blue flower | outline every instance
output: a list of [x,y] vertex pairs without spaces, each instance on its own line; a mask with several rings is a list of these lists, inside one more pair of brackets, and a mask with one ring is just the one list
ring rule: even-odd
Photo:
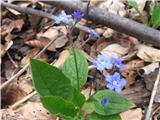
[[121,78],[120,74],[117,72],[116,71],[113,75],[105,76],[106,81],[108,81],[107,88],[109,88],[109,89],[117,92],[121,92],[123,88],[126,84],[126,80],[123,78]]
[[97,32],[91,28],[89,30],[91,36],[96,38],[100,38],[99,34],[95,33]]
[[93,63],[96,67],[98,71],[99,70],[102,71],[103,69],[104,71],[107,64],[105,63],[107,63],[106,58],[103,54],[99,54],[97,58]]
[[59,15],[55,17],[55,23],[57,24],[61,24],[66,23],[64,24],[69,24],[70,21],[72,21],[72,16],[71,15],[67,15],[63,10]]
[[113,57],[112,58],[112,63],[113,63],[115,67],[119,68],[121,70],[125,69],[124,68],[124,66],[121,59]]
[[83,18],[84,14],[79,11],[75,11],[73,14],[73,17],[77,20],[79,21]]
[[119,68],[117,69],[123,70],[124,68],[124,66],[121,60],[121,59],[110,56],[111,57],[108,57],[106,61],[107,61],[106,64],[106,69],[112,69],[114,67]]
[[101,101],[101,105],[106,106],[109,104],[109,101],[107,97],[103,98]]

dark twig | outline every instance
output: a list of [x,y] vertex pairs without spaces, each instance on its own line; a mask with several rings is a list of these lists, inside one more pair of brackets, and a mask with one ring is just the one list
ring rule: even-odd
[[[49,14],[49,13],[37,10],[36,10],[32,8],[20,7],[16,5],[10,4],[5,2],[1,2],[1,5],[15,10],[23,13],[36,15],[39,16],[48,18],[52,20],[55,20],[55,16],[53,14]],[[78,23],[74,26],[77,28],[88,33],[90,32],[88,27],[82,25]]]
[[[138,23],[138,22],[131,20],[127,18],[121,17],[119,16],[106,11],[100,8],[94,7],[90,7],[88,15],[90,20],[94,21],[94,22],[99,24],[104,25],[115,30],[129,35],[135,37],[144,42],[146,42],[154,45],[155,46],[160,47],[160,33],[159,31],[152,28],[146,26],[146,25]],[[62,8],[70,12],[77,11],[77,10],[82,12],[86,15],[84,16],[87,17],[86,12],[86,3],[83,3],[79,1],[73,0],[62,0],[48,1],[40,0],[41,2],[46,3],[50,5],[51,5]]]

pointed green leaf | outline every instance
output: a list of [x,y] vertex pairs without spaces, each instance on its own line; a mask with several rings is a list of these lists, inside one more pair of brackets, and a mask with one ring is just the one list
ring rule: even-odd
[[60,97],[56,96],[44,96],[46,97],[42,97],[41,100],[45,108],[51,113],[55,115],[59,116],[63,118],[64,117],[68,117],[68,116],[72,117],[76,116],[76,115],[79,110],[79,108],[75,107],[74,104],[68,101],[67,101]]
[[74,89],[71,85],[70,81],[59,69],[52,66],[47,63],[38,60],[32,59],[30,61],[32,74],[32,78],[36,89],[40,96],[60,96],[65,99],[72,99],[73,95]]
[[[94,103],[91,105],[95,106],[93,107],[95,112],[101,115],[110,115],[117,114],[121,112],[125,111],[134,107],[136,106],[130,101],[129,101],[122,96],[118,93],[112,91],[106,90],[100,90],[102,91],[98,91],[91,99],[91,101],[95,101],[91,103]],[[103,98],[107,98],[109,101],[108,105],[103,105],[102,106],[101,101]]]
[[85,101],[85,96],[76,89],[74,89],[74,93],[73,96],[72,101],[74,104],[75,105],[79,107],[80,108],[81,108]]
[[58,96],[68,100],[74,104],[76,106],[80,108],[83,104],[85,102],[85,98],[84,95],[81,94],[80,91],[79,91],[72,87],[70,81],[59,69],[52,66],[44,62],[37,60],[33,59],[32,58],[30,62],[31,64],[32,76],[34,83],[35,87],[37,91],[42,97],[45,96]]
[[153,11],[152,16],[151,14],[150,25],[154,28],[158,28],[160,25],[160,4],[157,4]]
[[135,8],[136,11],[138,11],[138,5],[136,1],[134,0],[128,0],[128,4],[132,7]]
[[120,116],[117,114],[109,116],[104,116],[94,113],[90,115],[89,114],[88,120],[121,120]]
[[[71,50],[70,51],[70,55],[65,62],[63,68],[63,72],[71,81],[72,86],[77,87],[77,78],[76,67],[73,54]],[[79,50],[75,49],[76,55],[76,57],[78,69],[79,78],[80,86],[82,86],[86,83],[87,79],[88,71],[88,63],[85,57],[81,54]]]

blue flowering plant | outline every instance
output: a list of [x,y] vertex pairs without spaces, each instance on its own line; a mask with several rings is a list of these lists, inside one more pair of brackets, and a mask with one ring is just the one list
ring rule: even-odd
[[[102,54],[99,54],[96,60],[92,62],[94,63],[93,64],[97,67],[95,68],[100,71],[109,70],[115,70],[113,69],[124,70],[125,68],[125,67],[122,62],[121,59],[117,58],[112,56],[106,57]],[[123,77],[122,79],[120,73],[116,72],[115,72],[111,75],[109,75],[105,76],[106,86],[109,90],[115,91],[117,92],[121,92],[122,90],[126,84],[126,81]]]
[[[120,75],[120,73],[116,72],[105,77],[106,85],[107,89],[97,91],[88,99],[80,92],[84,87],[87,81],[88,75],[88,60],[84,57],[79,49],[75,48],[71,45],[72,46],[69,50],[69,57],[65,61],[63,67],[59,68],[53,66],[49,64],[35,59],[31,59],[30,62],[33,82],[34,86],[40,97],[42,103],[45,108],[52,114],[58,117],[63,120],[121,120],[119,113],[135,107],[135,105],[119,94],[125,86],[126,82]],[[124,67],[121,60],[119,58],[111,57],[106,58],[104,55],[100,54],[97,58],[93,63],[99,71],[117,69],[121,70]],[[55,17],[55,23],[58,24],[67,24],[65,25],[71,24],[74,20],[78,21],[82,19],[84,15],[80,11],[75,11],[72,15],[68,15],[63,11],[59,15]],[[99,35],[91,28],[89,34],[94,37],[99,38]]]

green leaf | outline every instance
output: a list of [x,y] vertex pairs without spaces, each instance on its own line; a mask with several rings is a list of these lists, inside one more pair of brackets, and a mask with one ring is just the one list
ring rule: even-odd
[[84,95],[81,94],[80,91],[76,90],[75,88],[71,86],[71,82],[70,81],[59,69],[52,66],[44,62],[37,60],[33,59],[32,58],[30,62],[31,64],[32,76],[34,83],[35,87],[37,91],[40,95],[41,97],[46,96],[58,96],[63,98],[71,102],[77,107],[81,108],[85,101],[85,99]]
[[[70,51],[70,55],[65,62],[63,68],[63,72],[71,81],[72,86],[77,87],[77,78],[76,67],[73,54],[71,50]],[[78,70],[79,78],[80,86],[82,86],[86,83],[87,79],[88,71],[88,63],[85,57],[82,55],[78,49],[75,49],[77,62]]]
[[[93,107],[95,112],[101,115],[110,115],[117,114],[121,112],[125,111],[131,108],[135,107],[135,105],[131,102],[129,101],[119,94],[115,92],[107,90],[100,90],[102,91],[98,91],[91,99],[92,102],[94,107]],[[105,106],[101,104],[101,100],[104,98],[108,98],[109,102],[108,105]]]
[[121,120],[120,116],[117,114],[109,116],[103,116],[98,114],[92,113],[94,114],[89,115],[88,119],[89,118],[88,120]]
[[82,109],[81,110],[88,114],[92,114],[90,113],[94,112],[95,108],[96,110],[94,103],[94,101],[88,101],[84,103]]
[[67,101],[60,97],[56,96],[44,96],[46,97],[42,97],[41,100],[45,108],[51,113],[55,115],[59,116],[63,118],[64,116],[64,118],[69,116],[72,117],[76,116],[76,115],[79,110],[79,108],[75,107],[74,104],[68,101]]
[[47,63],[38,60],[32,59],[30,61],[32,74],[32,78],[36,89],[40,96],[59,96],[65,99],[72,99],[73,95],[74,89],[71,85],[71,83],[70,81],[59,69],[52,66]]
[[136,11],[140,11],[138,9],[138,5],[136,1],[134,0],[128,0],[128,4],[132,7],[135,8]]
[[150,22],[149,22],[152,27],[154,28],[158,28],[160,25],[160,4],[157,4],[152,13],[151,17]]
[[81,108],[85,101],[85,96],[76,89],[74,89],[74,93],[73,96],[72,101],[74,104],[75,105],[79,107],[80,108]]

